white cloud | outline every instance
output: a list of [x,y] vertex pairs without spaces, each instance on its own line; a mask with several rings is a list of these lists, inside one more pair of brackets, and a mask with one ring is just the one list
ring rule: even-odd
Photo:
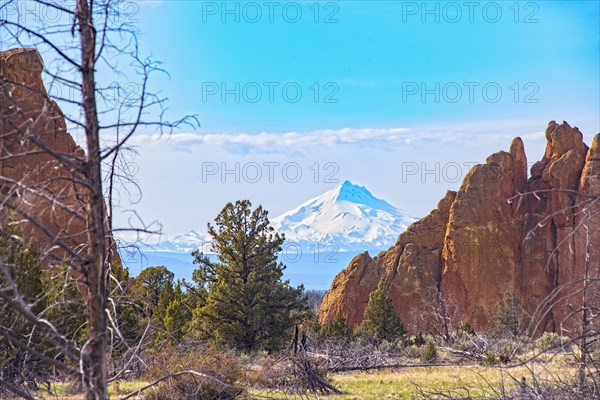
[[[296,132],[277,133],[265,132],[256,134],[238,133],[215,133],[207,134],[185,133],[177,133],[169,135],[136,135],[129,144],[146,146],[154,144],[170,145],[184,151],[191,151],[198,146],[205,146],[233,153],[271,154],[276,153],[298,153],[303,154],[315,149],[332,148],[365,148],[387,150],[394,150],[402,147],[452,143],[456,144],[473,145],[490,144],[497,143],[505,146],[516,135],[503,131],[475,131],[467,129],[440,129],[420,130],[409,128],[401,127],[399,128],[345,128],[336,130],[330,129],[318,130],[304,133]],[[537,132],[524,135],[531,140],[543,139],[543,132]]]
[[[143,193],[141,202],[129,206],[125,197],[123,208],[134,208],[146,220],[158,220],[165,224],[164,231],[170,235],[200,228],[213,219],[225,203],[234,199],[249,198],[256,204],[262,204],[274,215],[289,210],[311,197],[319,195],[333,186],[331,179],[342,181],[347,179],[368,187],[372,192],[415,215],[426,215],[448,189],[457,190],[460,180],[446,180],[442,174],[431,175],[448,163],[461,166],[460,176],[464,176],[473,164],[485,161],[486,157],[499,150],[507,150],[513,137],[519,135],[524,139],[528,155],[534,160],[543,154],[545,139],[542,131],[499,124],[476,124],[472,126],[428,127],[424,129],[408,127],[324,129],[306,132],[212,133],[183,132],[170,135],[137,134],[128,142],[138,153],[129,155],[131,163],[137,166],[136,181]],[[240,173],[249,162],[262,166],[277,163],[272,179],[265,166],[258,182],[247,182]],[[283,166],[292,162],[300,167],[302,174],[298,182],[286,180],[283,171]],[[421,173],[408,179],[402,178],[405,164],[418,165]],[[115,226],[128,226],[130,214],[115,216]],[[202,174],[206,164],[218,165],[218,173],[207,177]]]

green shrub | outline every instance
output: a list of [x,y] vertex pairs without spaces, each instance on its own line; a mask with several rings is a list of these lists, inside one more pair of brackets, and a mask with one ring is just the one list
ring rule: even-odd
[[470,321],[465,321],[461,324],[460,331],[470,335],[472,335],[475,333],[469,322]]
[[[323,337],[328,338],[352,338],[354,334],[352,327],[348,323],[343,315],[339,311],[333,320],[325,323],[320,326],[319,332]],[[361,330],[357,330],[357,332]]]
[[426,342],[421,332],[419,332],[419,334],[413,339],[413,343],[417,346],[419,347],[423,346]]
[[554,333],[549,332],[545,332],[537,341],[537,346],[540,351],[545,351],[550,350],[554,348],[558,345],[559,345],[559,336]]
[[494,353],[488,351],[486,355],[483,360],[483,364],[487,366],[492,366],[497,364],[498,362],[498,360]]
[[434,342],[430,340],[425,344],[425,346],[422,351],[421,356],[422,360],[425,362],[430,363],[434,362],[437,358],[438,354],[437,349]]

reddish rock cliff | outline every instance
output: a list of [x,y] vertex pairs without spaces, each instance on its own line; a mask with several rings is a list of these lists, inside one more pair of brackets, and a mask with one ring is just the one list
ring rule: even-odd
[[8,213],[14,214],[18,220],[23,220],[22,226],[25,236],[31,240],[47,264],[61,263],[67,253],[81,253],[86,251],[83,245],[86,235],[84,191],[82,185],[75,183],[81,175],[78,168],[85,159],[84,153],[67,131],[64,115],[56,103],[49,98],[42,80],[43,61],[35,49],[14,49],[0,53],[0,197],[3,203],[0,212],[3,223]]
[[436,291],[442,270],[442,250],[449,210],[455,196],[455,192],[448,192],[435,209],[427,216],[411,225],[398,239],[394,246],[372,259],[367,253],[360,254],[353,259],[347,269],[341,272],[335,279],[330,290],[325,296],[318,315],[321,321],[332,320],[339,311],[353,325],[361,323],[371,290],[375,290],[381,277],[385,274],[390,282],[390,293],[394,302],[394,306],[405,319],[419,326],[422,322],[421,317],[423,310],[428,309],[431,295]]
[[446,298],[457,304],[458,319],[467,320],[476,328],[487,324],[490,310],[500,303],[507,289],[513,287],[516,277],[515,263],[518,258],[521,233],[521,224],[515,217],[515,207],[507,201],[522,190],[525,182],[526,162],[521,139],[514,139],[510,152],[502,151],[489,156],[485,164],[475,165],[466,176],[451,207],[444,245],[444,258],[445,262],[442,283],[442,291]]
[[373,259],[365,252],[354,257],[346,269],[342,270],[335,278],[329,291],[324,297],[322,304],[319,311],[319,319],[323,321],[330,321],[334,319],[337,314],[341,312],[342,314],[350,324],[355,325],[360,322],[368,301],[369,294],[375,289],[383,273],[383,269],[379,263],[375,263]]
[[[379,279],[385,274],[390,284],[389,292],[395,307],[407,327],[412,331],[436,329],[433,324],[441,298],[454,323],[468,321],[476,330],[490,325],[493,312],[506,296],[511,296],[521,304],[523,320],[533,322],[527,328],[536,331],[558,329],[574,331],[581,313],[573,313],[573,308],[581,304],[581,294],[568,296],[583,285],[581,278],[587,264],[589,276],[600,276],[600,159],[597,135],[589,152],[578,129],[552,121],[546,130],[547,146],[543,159],[533,166],[527,180],[527,160],[521,138],[514,139],[508,152],[501,151],[490,156],[484,164],[474,166],[465,177],[457,194],[449,192],[432,213],[409,227],[399,238],[395,246],[371,259],[366,253],[356,257],[347,270],[337,276],[319,311],[320,321],[329,321],[340,311],[354,325],[360,323],[370,292],[376,288]],[[595,282],[589,288],[589,301],[598,303],[599,284]]]
[[[597,315],[600,310],[600,185],[600,135],[596,135],[587,154],[579,183],[579,192],[576,198],[576,206],[569,222],[573,224],[572,235],[565,241],[569,247],[561,246],[563,252],[572,256],[568,260],[574,263],[567,268],[560,264],[557,280],[557,297],[562,299],[553,310],[554,319],[556,323],[556,329],[567,333],[578,332],[581,326],[582,316],[579,310],[581,306],[583,297],[584,283],[588,283],[585,287],[588,306],[592,306],[592,313]],[[590,279],[584,282],[586,276]]]

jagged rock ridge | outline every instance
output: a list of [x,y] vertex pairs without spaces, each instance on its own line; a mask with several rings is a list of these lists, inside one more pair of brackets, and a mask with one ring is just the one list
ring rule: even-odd
[[[546,131],[547,145],[543,158],[533,166],[527,179],[527,161],[522,140],[515,137],[508,152],[501,151],[490,156],[485,163],[474,166],[465,177],[458,192],[449,192],[429,215],[409,227],[398,239],[396,245],[372,258],[366,253],[356,256],[347,268],[336,277],[318,313],[321,321],[331,320],[340,311],[353,326],[360,323],[370,294],[384,275],[390,283],[389,292],[395,307],[406,326],[414,332],[435,330],[442,308],[455,324],[467,321],[478,330],[487,327],[498,304],[509,295],[518,303],[530,331],[555,330],[570,335],[577,327],[581,297],[577,292],[581,285],[588,252],[587,266],[590,276],[600,276],[600,172],[599,135],[595,137],[590,149],[583,143],[583,136],[578,129],[551,121]],[[598,303],[599,283],[595,280],[588,289],[591,301]]]

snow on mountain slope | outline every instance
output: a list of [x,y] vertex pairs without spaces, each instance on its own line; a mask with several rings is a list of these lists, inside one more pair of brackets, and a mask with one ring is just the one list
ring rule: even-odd
[[[363,186],[354,185],[349,180],[344,183],[271,220],[271,225],[286,236],[286,246],[297,245],[312,252],[362,251],[366,250],[385,249],[394,244],[399,234],[417,219],[410,216],[381,199],[376,198]],[[205,253],[211,253],[209,234],[193,231],[156,244],[145,244],[141,246],[145,252],[188,253],[202,246]]]
[[159,243],[151,244],[146,243],[141,245],[144,251],[154,252],[192,253],[190,252],[199,248],[203,248],[205,253],[210,252],[210,243],[211,239],[209,233],[201,233],[193,230],[185,234],[176,236],[171,240],[160,241]]
[[349,180],[344,183],[271,220],[272,226],[285,234],[287,242],[297,243],[301,247],[328,251],[324,247],[334,248],[338,251],[360,251],[368,249],[384,249],[394,244],[399,234],[417,219],[410,216],[381,199],[376,198],[363,186],[354,185]]

